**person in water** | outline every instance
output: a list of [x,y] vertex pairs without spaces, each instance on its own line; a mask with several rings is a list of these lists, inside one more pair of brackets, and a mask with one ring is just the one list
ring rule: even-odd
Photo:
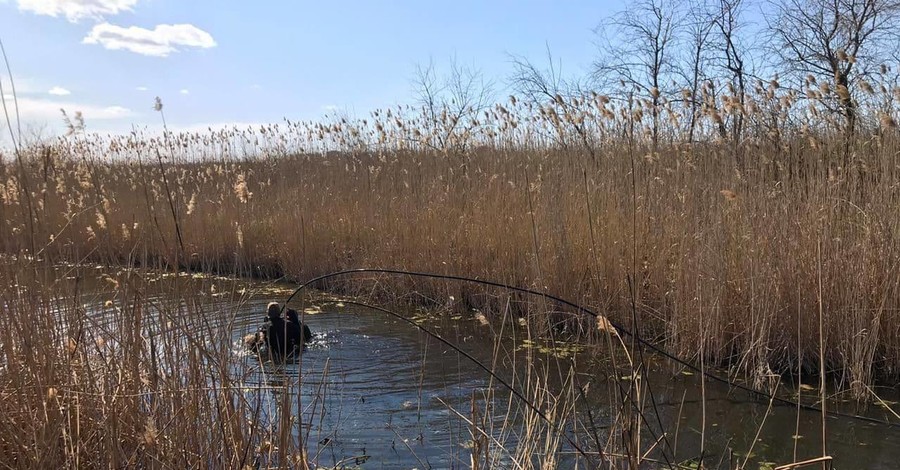
[[291,337],[300,340],[300,346],[311,341],[312,337],[311,331],[308,326],[302,323],[299,318],[298,313],[295,309],[287,308],[288,327],[292,335]]
[[287,322],[281,316],[281,308],[277,302],[272,302],[267,305],[266,335],[266,342],[270,353],[277,356],[283,356],[287,353],[292,352],[293,348],[287,345],[293,345],[289,335]]
[[281,317],[281,308],[277,302],[270,302],[267,307],[265,323],[258,332],[245,336],[244,343],[251,351],[258,352],[263,346],[267,347],[270,354],[280,357],[290,354],[303,347],[303,345],[311,340],[312,335],[309,327],[300,322],[296,310],[287,309],[287,321]]

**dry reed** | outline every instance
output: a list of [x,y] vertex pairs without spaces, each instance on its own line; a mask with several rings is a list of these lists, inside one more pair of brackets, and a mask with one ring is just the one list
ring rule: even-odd
[[[880,106],[861,104],[857,132],[848,137],[826,107],[836,92],[811,85],[806,94],[761,82],[736,108],[730,96],[704,96],[704,119],[686,143],[690,108],[663,100],[617,100],[593,94],[561,97],[542,103],[513,98],[486,111],[435,123],[413,108],[399,107],[376,111],[364,119],[337,118],[329,122],[285,122],[262,127],[202,133],[103,137],[76,131],[56,141],[26,147],[0,166],[0,250],[17,263],[70,261],[177,269],[301,280],[345,268],[373,266],[470,275],[541,289],[587,304],[622,324],[638,323],[642,334],[687,359],[732,367],[764,387],[775,373],[801,368],[805,375],[831,370],[838,384],[863,396],[876,379],[896,380],[900,374],[900,217],[897,213],[900,143],[894,117]],[[124,445],[109,443],[103,418],[85,430],[109,448],[102,460],[121,463],[151,443],[180,462],[193,462],[183,441],[157,445],[153,438],[165,420],[124,422],[134,440]],[[64,370],[51,390],[28,394],[33,410],[66,396],[61,384],[90,379]],[[3,304],[4,320],[29,317],[35,304],[48,313],[51,299],[23,302],[20,292]],[[399,280],[392,290],[418,292],[424,298],[446,298],[442,285]],[[140,371],[122,363],[128,386],[98,381],[140,397]],[[92,361],[77,341],[74,352],[59,352],[46,364]],[[526,318],[537,337],[553,331],[553,319],[532,314]],[[744,131],[735,139],[723,139],[719,131],[740,114]],[[474,308],[491,309],[462,287],[453,294]],[[12,390],[39,390],[43,381],[22,376]],[[650,139],[650,116],[668,116]],[[870,103],[881,103],[892,93],[875,91]],[[99,417],[110,403],[88,402]],[[227,440],[245,431],[224,427]],[[820,330],[821,339],[796,335]],[[176,409],[164,417],[178,426]],[[218,461],[231,464],[236,456],[223,454]],[[184,385],[201,369],[188,369]]]

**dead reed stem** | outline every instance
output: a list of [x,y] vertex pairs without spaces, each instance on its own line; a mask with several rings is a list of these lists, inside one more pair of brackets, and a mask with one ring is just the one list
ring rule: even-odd
[[[685,144],[691,110],[668,104],[649,104],[638,95],[624,103],[588,94],[542,104],[513,99],[467,119],[468,134],[439,142],[429,137],[418,109],[400,107],[377,111],[363,119],[339,119],[332,122],[292,122],[216,132],[113,137],[82,135],[22,149],[20,158],[0,164],[0,248],[12,256],[150,266],[299,280],[350,267],[375,266],[458,273],[540,288],[605,311],[611,320],[634,323],[642,334],[685,358],[695,358],[702,343],[704,362],[733,368],[761,385],[770,373],[838,371],[856,394],[868,396],[861,385],[900,378],[900,287],[893,272],[900,263],[900,218],[894,209],[899,202],[898,130],[867,122],[863,105],[848,161],[843,165],[848,141],[821,112],[827,102],[801,102],[793,90],[763,88],[745,97],[744,110],[723,114],[725,103],[711,99],[709,112],[691,125],[691,144]],[[733,139],[719,139],[719,120],[737,119],[742,121],[741,164],[736,164]],[[535,333],[546,334],[547,319],[532,319]],[[167,155],[147,167],[147,155]],[[797,336],[820,328],[821,338]],[[438,286],[417,285],[424,295]],[[653,120],[653,116],[671,116],[671,122]]]

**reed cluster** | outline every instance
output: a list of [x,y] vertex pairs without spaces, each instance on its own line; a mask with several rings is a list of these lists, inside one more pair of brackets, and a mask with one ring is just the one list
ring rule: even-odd
[[[0,453],[6,466],[18,468],[176,467],[209,468],[241,468],[277,455],[284,461],[301,458],[295,442],[287,439],[280,454],[267,442],[281,442],[264,415],[268,408],[265,391],[248,384],[228,341],[209,341],[233,316],[240,303],[215,302],[210,296],[184,290],[185,281],[172,276],[159,276],[133,270],[98,270],[91,266],[62,265],[53,267],[4,258],[0,271],[4,284],[0,322],[0,394]],[[220,283],[221,291],[229,292],[229,283]]]
[[121,265],[140,265],[298,280],[349,267],[386,267],[468,275],[537,288],[587,304],[624,324],[631,323],[633,291],[640,333],[689,360],[728,366],[762,383],[774,373],[819,369],[819,311],[823,312],[824,361],[839,385],[863,394],[866,384],[900,377],[900,246],[898,202],[900,140],[895,120],[900,92],[885,76],[884,83],[872,82],[858,101],[856,127],[849,133],[832,109],[839,92],[809,79],[799,90],[761,81],[739,98],[706,85],[683,101],[629,94],[619,99],[594,93],[573,93],[540,100],[512,97],[489,108],[456,113],[401,106],[375,111],[363,118],[333,117],[322,122],[294,122],[202,132],[103,136],[86,133],[77,118],[66,137],[5,153],[0,172],[0,251],[12,256]]

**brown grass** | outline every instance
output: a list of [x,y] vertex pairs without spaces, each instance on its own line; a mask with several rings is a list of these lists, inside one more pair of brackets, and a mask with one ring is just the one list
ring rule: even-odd
[[[32,256],[31,239],[41,259],[89,260],[111,264],[139,264],[302,280],[330,271],[365,266],[463,274],[535,287],[596,307],[626,325],[632,320],[628,278],[632,277],[641,332],[687,359],[696,360],[702,343],[706,362],[733,366],[762,384],[771,373],[796,370],[799,356],[806,370],[818,370],[818,337],[796,338],[796,331],[818,331],[817,248],[821,246],[824,361],[842,385],[860,392],[877,377],[895,381],[900,370],[900,237],[898,139],[896,128],[883,125],[883,110],[861,106],[859,133],[847,139],[824,105],[835,96],[815,88],[807,95],[761,84],[743,107],[730,106],[733,96],[705,97],[705,114],[697,142],[685,143],[686,108],[665,101],[659,113],[667,118],[656,154],[650,151],[648,101],[618,102],[590,94],[532,104],[514,100],[458,122],[432,122],[412,108],[377,111],[364,120],[317,123],[287,122],[259,128],[204,134],[102,138],[77,132],[53,143],[23,149],[20,166],[0,166],[0,249],[7,254]],[[721,139],[718,130],[743,113],[745,134]],[[179,223],[184,249],[180,248],[174,222]]]
[[[18,263],[5,258],[0,270],[5,288],[0,296],[4,308],[0,320],[0,394],[0,452],[5,466],[16,468],[188,468],[241,468],[241,464],[266,459],[257,447],[272,436],[272,428],[253,429],[263,423],[258,418],[259,401],[266,395],[243,389],[242,377],[231,372],[234,361],[230,341],[206,343],[217,327],[209,322],[212,314],[225,319],[229,314],[208,301],[201,304],[196,293],[180,293],[175,277],[151,277],[129,270],[104,276],[107,282],[98,287],[91,279],[99,276],[93,268],[62,266],[56,268]],[[163,298],[148,294],[156,288],[168,293]]]
[[[328,462],[334,449],[315,448],[324,436],[336,436],[342,430],[323,428],[318,414],[343,412],[325,408],[324,389],[337,384],[326,380],[327,366],[320,377],[284,375],[234,351],[233,321],[251,295],[286,296],[285,289],[219,277],[168,273],[130,268],[113,270],[98,266],[47,263],[4,257],[0,266],[0,278],[7,287],[0,294],[0,462],[18,468],[318,468],[319,460]],[[643,443],[621,452],[620,429],[645,426],[638,418],[618,415],[621,397],[610,382],[596,395],[607,401],[613,422],[601,441],[596,422],[585,421],[580,409],[587,403],[572,364],[531,347],[520,349],[515,339],[532,339],[528,324],[513,322],[509,301],[500,310],[487,312],[498,321],[479,323],[478,341],[496,340],[491,358],[485,365],[511,382],[534,407],[503,391],[497,376],[485,376],[486,386],[472,390],[471,411],[444,405],[467,425],[458,439],[470,431],[472,440],[447,449],[448,457],[486,468],[557,468],[561,460],[596,463],[600,456],[620,468],[629,460],[641,462],[667,450],[642,450]],[[571,427],[581,437],[593,428],[592,441],[575,438],[591,454],[583,459],[575,454],[560,430]],[[312,397],[297,398],[301,382],[319,384]]]

